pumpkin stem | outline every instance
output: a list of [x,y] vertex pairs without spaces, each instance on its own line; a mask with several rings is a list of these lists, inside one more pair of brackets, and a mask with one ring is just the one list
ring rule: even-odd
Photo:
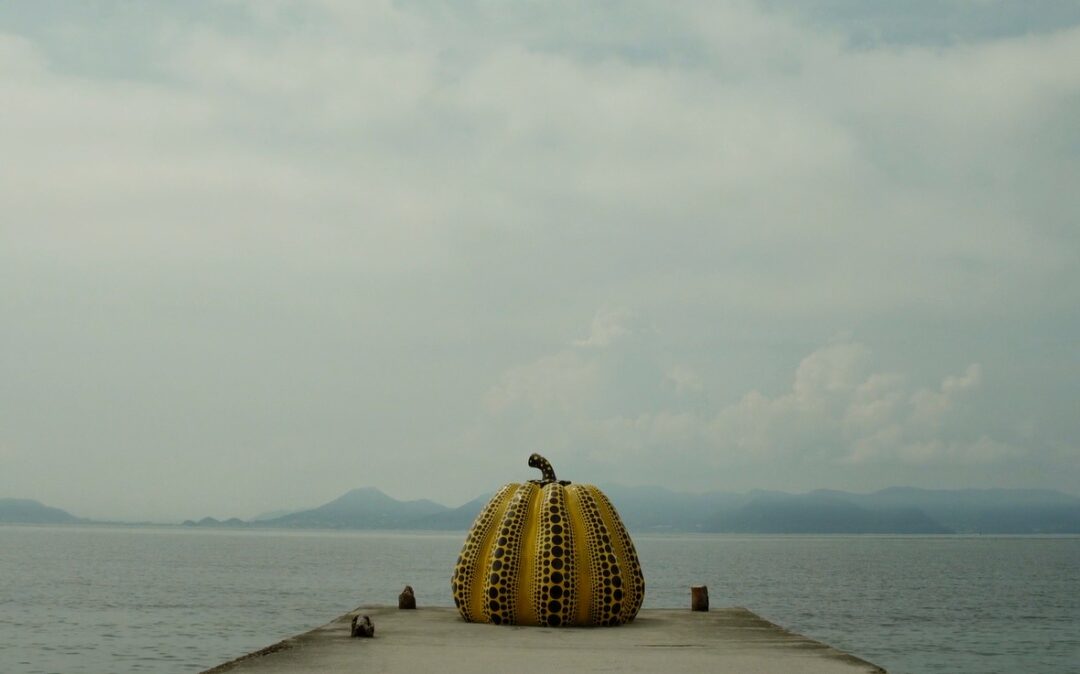
[[555,473],[549,461],[537,453],[533,453],[528,460],[529,467],[537,468],[542,471],[542,480],[536,482],[544,484],[558,481],[557,480]]

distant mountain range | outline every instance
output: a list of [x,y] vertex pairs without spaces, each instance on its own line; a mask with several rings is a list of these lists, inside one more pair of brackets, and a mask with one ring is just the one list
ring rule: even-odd
[[0,498],[0,523],[66,524],[74,524],[86,521],[60,509],[46,506],[37,501],[26,499]]
[[[631,531],[805,534],[829,533],[926,534],[953,533],[1002,534],[1080,534],[1080,498],[1054,490],[989,489],[939,490],[893,487],[865,495],[824,489],[802,494],[756,490],[744,493],[715,492],[691,495],[657,487],[627,487],[614,485],[603,487]],[[371,486],[350,491],[318,508],[293,512],[279,511],[258,516],[251,520],[206,518],[182,523],[191,527],[449,530],[466,530],[491,495],[483,495],[455,509],[427,500],[399,501]],[[0,522],[73,524],[90,522],[59,509],[28,500],[0,499]]]
[[398,501],[372,486],[349,491],[335,500],[313,509],[291,513],[276,517],[257,521],[252,524],[263,527],[298,528],[392,529],[413,528],[415,523],[433,515],[448,511],[447,507],[428,500]]

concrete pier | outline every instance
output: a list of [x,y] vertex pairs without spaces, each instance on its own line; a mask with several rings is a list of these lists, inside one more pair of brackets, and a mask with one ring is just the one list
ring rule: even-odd
[[[231,673],[276,674],[367,672],[512,672],[519,674],[534,672],[671,672],[847,674],[885,673],[880,667],[774,625],[742,607],[705,611],[643,609],[633,623],[615,628],[563,628],[513,627],[465,623],[453,608],[423,608],[408,611],[389,607],[362,607],[318,628],[209,670],[205,674]],[[376,624],[373,639],[350,638],[350,622],[356,614],[367,614]]]

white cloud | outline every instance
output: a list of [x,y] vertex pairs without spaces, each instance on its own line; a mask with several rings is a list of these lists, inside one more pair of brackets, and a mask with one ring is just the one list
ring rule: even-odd
[[683,365],[674,365],[666,373],[667,380],[674,386],[676,392],[681,395],[699,395],[704,393],[705,388],[704,383],[700,375],[691,369]]
[[[489,394],[485,425],[507,445],[520,445],[522,440],[572,459],[576,456],[630,479],[621,466],[636,465],[638,481],[650,473],[677,474],[691,484],[704,467],[708,475],[727,466],[809,465],[840,466],[901,465],[926,466],[983,464],[1015,459],[1026,452],[1007,441],[987,436],[979,424],[977,401],[982,383],[981,366],[971,363],[962,375],[947,375],[936,387],[915,387],[904,374],[875,371],[871,348],[848,337],[838,337],[800,360],[788,390],[772,397],[752,390],[731,404],[689,405],[685,394],[700,396],[707,386],[691,368],[682,364],[667,371],[639,358],[642,349],[621,349],[617,342],[602,340],[606,352],[569,348],[507,372]],[[646,390],[651,404],[647,409],[631,409],[620,404],[620,380],[634,377],[633,370],[655,375],[639,387]],[[599,312],[594,322],[593,335],[622,334],[623,324],[609,312]],[[661,355],[662,348],[643,352]],[[672,372],[676,383],[672,396]]]
[[911,396],[910,402],[912,409],[910,420],[915,426],[931,431],[939,430],[955,406],[963,397],[966,392],[977,389],[981,382],[981,367],[977,364],[971,364],[964,375],[946,377],[938,390],[925,389],[914,392]]
[[978,416],[959,414],[979,388],[981,367],[972,363],[962,376],[946,376],[938,388],[914,388],[902,374],[870,371],[871,353],[867,346],[854,341],[829,344],[804,358],[797,369],[791,391],[771,399],[753,391],[735,405],[720,410],[712,422],[713,441],[721,451],[750,451],[802,461],[808,458],[837,462],[874,463],[911,462],[923,465],[992,461],[1024,453],[1020,449],[987,437],[978,425]]
[[585,405],[594,397],[598,383],[598,366],[573,351],[565,351],[541,359],[534,363],[510,369],[502,375],[500,382],[485,394],[486,409],[494,413],[500,413],[518,406],[532,410],[559,411],[570,415]]
[[793,393],[796,398],[807,401],[820,397],[835,395],[847,396],[864,382],[870,362],[871,353],[867,347],[859,343],[847,341],[839,341],[822,348],[802,360],[795,373]]
[[590,333],[586,338],[574,341],[574,346],[603,348],[611,346],[620,339],[632,333],[635,329],[633,323],[636,317],[633,313],[626,310],[613,309],[598,311],[592,322]]

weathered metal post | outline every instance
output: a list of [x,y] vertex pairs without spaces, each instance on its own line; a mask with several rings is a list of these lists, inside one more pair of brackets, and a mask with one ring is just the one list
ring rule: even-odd
[[351,637],[370,638],[374,636],[374,625],[369,616],[365,615],[358,615],[353,617],[351,624]]
[[709,602],[707,586],[704,585],[700,586],[691,586],[691,611],[701,611],[705,612],[709,611]]
[[416,609],[416,603],[415,596],[412,586],[406,585],[403,591],[399,596],[398,607],[400,609]]

